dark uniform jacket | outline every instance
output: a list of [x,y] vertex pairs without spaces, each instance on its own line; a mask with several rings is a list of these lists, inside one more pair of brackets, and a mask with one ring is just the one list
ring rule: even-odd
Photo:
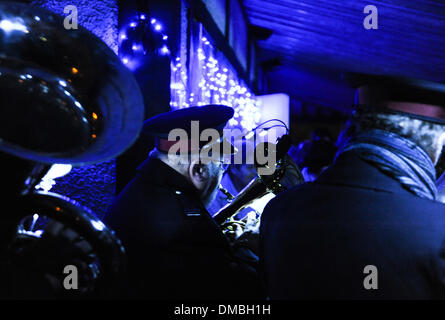
[[[271,201],[263,214],[260,234],[262,251],[260,259],[266,277],[268,293],[272,299],[429,299],[445,297],[445,251],[443,247],[445,236],[445,205],[417,197],[402,188],[399,183],[350,152],[339,157],[334,165],[322,174],[316,182],[302,185],[282,194]],[[377,289],[365,289],[364,282],[369,283],[369,270],[365,275],[364,270],[368,264],[377,267]]]
[[258,276],[255,269],[255,256],[240,248],[235,250],[201,203],[198,190],[180,174],[160,160],[150,158],[138,169],[139,173],[120,194],[108,213],[106,221],[122,241],[127,252],[130,290],[131,297],[142,297],[156,299],[219,299],[242,298],[262,298]]

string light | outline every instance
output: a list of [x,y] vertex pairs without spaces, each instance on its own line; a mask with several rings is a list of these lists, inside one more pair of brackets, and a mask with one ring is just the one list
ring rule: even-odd
[[[229,122],[229,126],[235,127],[249,131],[257,126],[261,117],[259,110],[259,101],[239,77],[234,69],[220,53],[213,47],[209,36],[200,37],[196,54],[198,66],[194,66],[192,71],[187,69],[187,64],[182,62],[180,57],[171,58],[171,98],[170,106],[174,109],[186,108],[195,105],[200,106],[208,104],[222,104],[234,108],[235,112],[234,116]],[[163,31],[163,25],[156,19],[144,13],[137,15],[121,32],[119,37],[120,43],[120,56],[123,63],[131,70],[136,71],[148,52],[155,51],[160,55],[169,56],[171,53],[167,42],[169,38]],[[159,39],[153,47],[147,46],[147,38]],[[189,76],[195,85],[192,85]]]
[[[172,100],[171,105],[173,109],[185,108],[194,105],[200,106],[208,104],[223,104],[234,108],[235,112],[234,116],[229,122],[229,126],[242,129],[249,131],[256,127],[259,123],[261,116],[259,109],[259,101],[247,87],[243,81],[238,78],[237,74],[232,67],[216,49],[211,44],[208,36],[204,36],[200,38],[196,54],[198,66],[193,66],[193,83],[198,84],[194,87],[187,78],[188,71],[179,57],[172,61],[172,80],[173,86],[171,86],[172,94]],[[215,56],[221,56],[220,60]]]
[[165,44],[161,49],[160,51],[162,55],[166,55],[170,54],[170,52],[167,46]]
[[[163,26],[154,18],[148,19],[148,14],[142,13],[136,16],[127,26],[122,29],[119,36],[120,44],[120,56],[121,60],[130,70],[134,71],[138,68],[148,52],[156,51],[161,55],[170,55],[170,50],[167,43],[168,39],[168,36],[162,32]],[[160,41],[156,41],[158,37]]]

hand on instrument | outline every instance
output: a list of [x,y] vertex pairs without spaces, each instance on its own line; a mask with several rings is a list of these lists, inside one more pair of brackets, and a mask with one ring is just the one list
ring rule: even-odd
[[244,232],[237,237],[235,241],[235,245],[244,246],[248,248],[258,255],[259,241],[259,232],[260,220],[256,218],[256,216],[252,210],[252,214],[248,213],[246,224],[245,222]]
[[245,228],[245,223],[246,222],[234,220],[233,218],[229,220],[229,221],[222,225],[222,229],[223,229],[225,234],[233,244],[243,233]]

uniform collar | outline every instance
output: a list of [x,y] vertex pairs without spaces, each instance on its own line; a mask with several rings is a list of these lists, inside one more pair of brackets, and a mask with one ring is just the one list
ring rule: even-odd
[[316,183],[339,185],[347,186],[366,189],[370,189],[376,191],[408,195],[414,195],[404,188],[398,181],[385,174],[374,166],[358,157],[354,152],[345,152],[338,157],[332,166],[324,171],[316,181]]
[[152,158],[147,158],[138,168],[139,174],[143,176],[143,178],[149,180],[153,184],[164,186],[175,191],[178,191],[187,194],[195,199],[200,201],[200,193],[198,189],[181,174],[171,167],[162,161],[158,159]]

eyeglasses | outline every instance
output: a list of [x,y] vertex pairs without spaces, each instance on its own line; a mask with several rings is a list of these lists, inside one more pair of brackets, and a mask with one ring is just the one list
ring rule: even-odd
[[[212,162],[216,164],[219,164],[221,169],[223,170],[223,172],[227,171],[227,170],[230,165],[230,163],[225,163],[223,160],[209,159],[211,163]],[[202,162],[205,163],[210,163],[208,162]]]
[[221,168],[224,172],[227,171],[228,168],[230,164],[226,163],[225,163],[222,161],[215,161],[219,163],[220,163]]

